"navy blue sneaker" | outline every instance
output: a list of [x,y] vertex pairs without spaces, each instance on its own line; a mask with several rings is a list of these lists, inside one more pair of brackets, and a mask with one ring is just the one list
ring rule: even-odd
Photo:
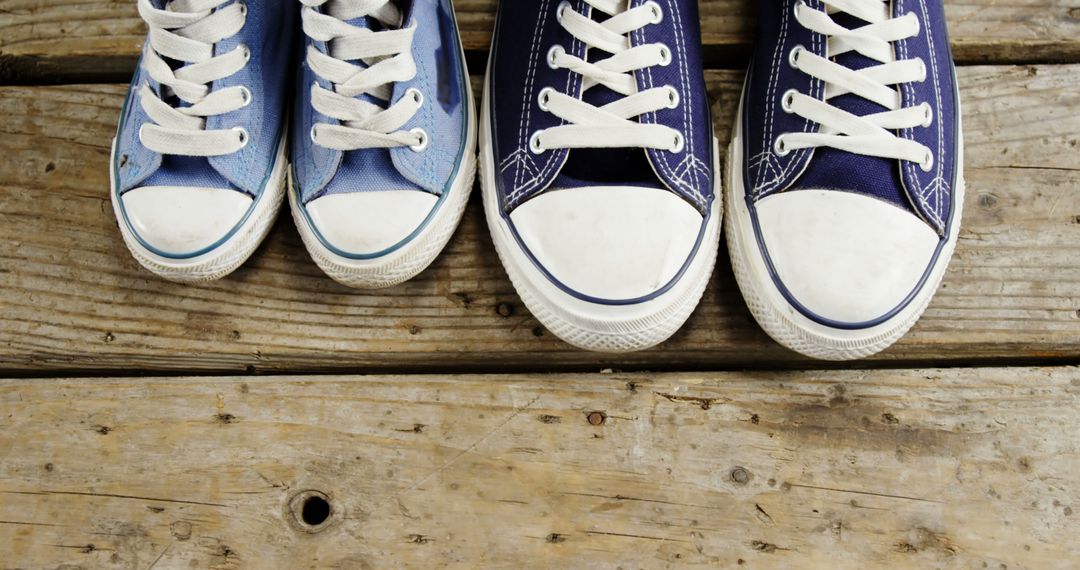
[[111,157],[111,198],[125,243],[143,266],[168,279],[184,282],[210,281],[231,273],[250,256],[268,232],[282,202],[287,167],[284,101],[296,22],[295,6],[275,0],[138,0],[138,11],[150,29],[122,114]]
[[344,285],[363,288],[389,287],[408,280],[423,271],[443,249],[459,223],[473,185],[475,171],[476,123],[469,80],[451,0],[301,0],[305,48],[297,85],[290,201],[294,218],[306,246],[315,261],[328,275]]
[[628,351],[649,348],[667,339],[681,327],[699,301],[715,263],[721,221],[718,155],[703,77],[697,4],[695,0],[552,0],[516,1],[500,2],[482,112],[481,155],[485,210],[497,252],[523,301],[537,319],[563,340],[582,348],[603,351]]
[[843,360],[866,357],[887,348],[905,334],[923,313],[942,279],[956,245],[963,202],[963,148],[959,101],[942,0],[856,1],[788,0],[761,4],[757,47],[748,73],[729,158],[726,235],[738,282],[751,311],[768,334],[785,346],[814,358]]

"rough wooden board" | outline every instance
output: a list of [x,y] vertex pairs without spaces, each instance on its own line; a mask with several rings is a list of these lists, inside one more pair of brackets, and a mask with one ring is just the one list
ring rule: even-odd
[[[654,375],[464,376],[0,381],[0,542],[6,567],[181,568],[435,568],[735,568],[741,559],[745,568],[944,568],[1073,569],[1080,561],[1080,370],[1061,368]],[[328,494],[336,514],[325,531],[310,535],[291,526],[290,498],[307,489]]]
[[[133,0],[0,0],[0,79],[7,81],[54,81],[58,78],[117,78],[130,73],[145,33]],[[965,62],[990,63],[1080,62],[1080,0],[950,0],[946,2],[956,57]],[[700,5],[703,41],[710,66],[729,68],[742,67],[752,39],[756,4],[749,0],[701,0]],[[488,49],[497,0],[458,0],[455,4],[466,48],[473,50]]]
[[[771,342],[753,322],[734,283],[726,256],[722,253],[716,280],[684,330],[659,350],[615,357],[576,351],[547,334],[520,304],[494,253],[476,199],[447,251],[428,272],[402,287],[371,293],[349,290],[330,281],[311,262],[287,216],[279,222],[267,244],[234,277],[200,288],[165,283],[139,268],[122,244],[108,198],[107,152],[124,90],[119,85],[63,88],[3,88],[0,93],[0,192],[0,366],[9,373],[160,371],[184,374],[194,370],[224,373],[320,370],[359,371],[561,369],[718,367],[795,365],[806,362]],[[1080,180],[1077,163],[1080,141],[1080,66],[963,68],[960,72],[966,111],[968,190],[967,216],[957,255],[940,294],[913,332],[878,360],[911,363],[969,362],[974,360],[1063,359],[1080,356]],[[726,142],[740,79],[736,72],[709,73],[720,137]]]

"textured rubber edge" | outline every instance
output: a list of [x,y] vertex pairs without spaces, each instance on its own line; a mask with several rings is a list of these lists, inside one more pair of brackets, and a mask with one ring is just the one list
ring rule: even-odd
[[825,327],[810,320],[784,299],[763,267],[744,199],[745,190],[743,175],[741,128],[742,106],[741,102],[727,156],[727,186],[724,193],[726,206],[725,234],[736,280],[751,313],[765,332],[778,343],[803,355],[820,360],[843,361],[862,359],[883,351],[903,337],[922,316],[938,289],[955,250],[961,225],[965,191],[963,172],[963,142],[962,127],[958,129],[958,153],[959,157],[954,219],[948,240],[929,278],[911,304],[889,321],[865,330],[842,330]]
[[[582,349],[599,352],[622,353],[642,350],[656,346],[674,335],[683,325],[697,306],[711,278],[718,254],[722,205],[719,195],[713,202],[712,215],[701,246],[690,266],[675,288],[661,296],[641,304],[624,306],[588,305],[555,287],[543,276],[509,236],[509,229],[500,213],[491,143],[488,102],[485,96],[481,116],[481,184],[487,221],[497,253],[522,301],[537,320],[558,337],[569,344]],[[719,194],[722,188],[717,151],[714,155],[715,191]],[[596,314],[588,314],[591,307]]]
[[444,202],[423,230],[413,239],[397,250],[382,257],[369,260],[355,260],[340,256],[329,250],[318,238],[300,209],[291,174],[289,178],[289,199],[293,218],[308,252],[319,267],[335,281],[349,287],[363,289],[381,289],[395,286],[411,279],[423,272],[441,253],[458,227],[474,185],[476,168],[476,119],[471,86],[466,84],[469,127],[466,137],[463,162]]
[[[278,215],[284,196],[288,167],[286,151],[288,135],[283,131],[273,169],[263,190],[264,194],[257,201],[251,214],[234,235],[212,251],[189,260],[170,260],[157,255],[145,248],[133,234],[123,219],[118,196],[115,190],[114,168],[110,168],[110,195],[113,208],[124,242],[134,257],[144,268],[161,277],[170,281],[187,284],[203,283],[220,279],[232,273],[250,257],[266,237]],[[116,142],[113,138],[110,161],[115,161]]]

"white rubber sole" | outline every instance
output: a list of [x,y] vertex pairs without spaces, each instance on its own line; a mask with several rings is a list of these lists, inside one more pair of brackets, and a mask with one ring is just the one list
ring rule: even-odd
[[[654,299],[639,304],[616,306],[585,302],[567,293],[556,286],[538,269],[518,245],[500,211],[490,130],[488,101],[485,96],[482,111],[481,146],[481,183],[487,220],[498,255],[522,301],[533,315],[550,331],[568,344],[590,351],[618,353],[642,350],[655,346],[668,339],[681,328],[698,304],[712,275],[719,247],[719,231],[722,215],[722,205],[718,195],[713,202],[711,217],[700,247],[687,270],[673,288]],[[722,191],[717,151],[714,157],[717,193]]]
[[110,163],[110,195],[115,215],[125,243],[135,259],[146,269],[167,280],[180,283],[192,284],[218,280],[232,273],[250,257],[266,237],[276,219],[283,201],[288,163],[286,154],[287,134],[282,135],[273,169],[262,194],[258,197],[251,213],[230,238],[211,251],[194,258],[178,260],[161,256],[147,249],[136,237],[123,215],[117,194],[114,167],[117,140],[113,139]]
[[844,330],[825,326],[808,318],[789,303],[776,286],[758,249],[750,215],[744,199],[745,194],[742,133],[741,128],[742,106],[741,102],[727,159],[727,172],[725,234],[736,279],[751,313],[769,336],[782,345],[803,355],[821,360],[844,361],[864,358],[883,351],[904,336],[923,314],[939,287],[957,243],[964,202],[963,155],[963,137],[960,129],[957,187],[954,198],[956,209],[948,240],[926,282],[911,303],[891,319],[871,328],[856,330]]
[[471,86],[466,85],[467,97],[468,128],[463,161],[443,203],[417,236],[393,252],[375,259],[353,259],[338,255],[323,244],[301,210],[291,176],[289,176],[289,200],[294,221],[309,253],[320,269],[337,282],[349,287],[363,289],[381,289],[395,286],[411,279],[423,272],[442,252],[459,225],[474,184],[476,167],[476,119]]

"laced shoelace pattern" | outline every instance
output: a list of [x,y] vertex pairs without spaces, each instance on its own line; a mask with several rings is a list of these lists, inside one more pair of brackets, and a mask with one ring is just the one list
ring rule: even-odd
[[[161,98],[147,83],[139,89],[139,102],[151,120],[140,128],[139,137],[143,145],[154,152],[170,155],[202,156],[206,157],[232,154],[244,148],[250,138],[244,128],[206,130],[206,118],[239,110],[251,103],[252,97],[250,90],[242,85],[211,91],[211,84],[234,74],[245,67],[251,56],[249,49],[243,45],[221,55],[214,56],[216,44],[237,34],[245,24],[248,7],[241,1],[221,7],[232,0],[172,0],[162,9],[155,8],[149,0],[138,0],[139,13],[149,27],[149,48],[143,57],[142,66],[151,78],[161,85]],[[183,63],[174,70],[165,59]],[[174,106],[164,99],[176,98],[182,104]]]
[[[824,101],[791,89],[782,95],[781,109],[818,124],[821,128],[815,133],[782,133],[774,141],[774,152],[781,157],[799,149],[829,147],[857,154],[915,162],[925,171],[931,170],[934,162],[933,151],[918,142],[898,137],[895,130],[929,127],[934,119],[933,108],[927,103],[904,108],[897,86],[927,79],[927,68],[922,59],[896,60],[893,42],[916,37],[920,31],[920,23],[915,13],[893,18],[888,0],[823,0],[825,10],[817,10],[802,2],[796,3],[795,16],[800,25],[827,38],[827,59],[798,46],[790,52],[789,62],[792,67],[822,81],[825,86]],[[847,94],[852,94],[881,105],[886,111],[863,116],[858,116],[830,104],[829,100]],[[856,71],[830,59],[853,51],[879,63]],[[836,22],[832,14],[846,13],[868,23],[856,29],[849,29]]]
[[681,152],[684,146],[683,136],[679,131],[663,125],[637,122],[639,116],[664,109],[677,108],[680,103],[679,92],[672,85],[639,91],[633,72],[672,63],[671,49],[662,44],[631,46],[629,34],[662,21],[663,13],[659,4],[651,1],[631,9],[627,0],[584,0],[590,6],[610,17],[600,23],[576,11],[564,0],[557,8],[557,19],[564,29],[591,49],[595,48],[613,55],[599,61],[591,62],[566,52],[564,47],[556,45],[548,51],[547,64],[554,69],[567,69],[582,77],[581,96],[594,87],[602,85],[621,95],[619,99],[599,107],[550,88],[542,89],[538,95],[539,107],[564,121],[562,125],[534,132],[529,143],[531,152],[539,154],[551,149],[596,148],[647,148]]
[[[317,123],[311,128],[310,137],[319,146],[341,151],[381,148],[409,147],[418,152],[427,148],[428,134],[421,129],[402,130],[424,104],[424,97],[418,89],[411,88],[396,102],[384,108],[362,96],[384,101],[390,100],[394,83],[411,80],[416,74],[416,66],[411,52],[415,27],[402,28],[402,12],[389,0],[301,0],[305,7],[302,14],[304,32],[314,40],[327,43],[327,54],[312,46],[308,48],[307,63],[315,74],[333,86],[329,90],[315,82],[310,86],[312,107],[318,112],[341,123]],[[374,19],[384,27],[380,32],[352,25],[348,21],[363,17]]]

